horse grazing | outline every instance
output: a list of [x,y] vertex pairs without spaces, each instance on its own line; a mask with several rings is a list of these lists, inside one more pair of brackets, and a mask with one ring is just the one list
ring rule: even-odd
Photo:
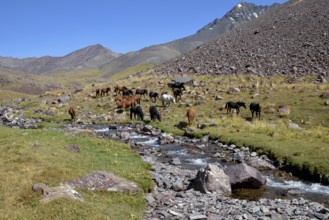
[[[183,91],[182,90],[178,88],[174,88],[173,91],[173,93],[176,101],[177,99],[177,102],[180,98],[181,100],[181,97],[183,93]],[[179,99],[178,98],[179,96]]]
[[187,111],[188,125],[189,126],[193,125],[192,124],[192,120],[193,121],[196,115],[196,113],[195,109],[191,108],[190,107]]
[[162,94],[161,98],[162,100],[162,105],[165,106],[165,103],[168,103],[168,106],[170,106],[170,103],[173,102],[175,104],[176,103],[174,98],[170,95],[166,94]]
[[225,109],[227,109],[227,115],[229,112],[230,114],[232,109],[236,109],[238,115],[240,111],[240,107],[244,107],[246,110],[246,106],[244,102],[233,102],[229,101],[231,102],[227,102],[225,106]]
[[252,119],[254,115],[255,112],[256,114],[256,118],[257,116],[260,121],[261,113],[261,106],[258,104],[260,103],[252,102],[249,107],[252,114]]
[[161,116],[156,107],[155,106],[151,106],[149,109],[150,116],[152,121],[155,121],[157,118],[161,123]]
[[70,107],[68,111],[69,115],[70,114],[72,122],[73,121],[77,120],[76,119],[76,113],[73,107]]
[[137,106],[132,106],[130,109],[130,120],[132,120],[132,116],[134,116],[134,119],[139,119],[143,121],[144,119],[144,114],[140,105],[135,105]]
[[149,96],[151,100],[151,101],[156,102],[156,100],[159,96],[159,93],[154,91],[150,91]]
[[146,94],[147,96],[148,90],[146,89],[136,89],[135,94],[140,94],[140,95],[145,97]]

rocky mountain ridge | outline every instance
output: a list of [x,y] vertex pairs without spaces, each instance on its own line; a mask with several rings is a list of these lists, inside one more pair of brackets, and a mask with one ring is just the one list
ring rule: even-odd
[[199,46],[204,43],[217,39],[223,34],[255,19],[280,6],[277,3],[270,6],[260,6],[250,3],[241,2],[230,10],[229,12],[222,17],[216,19],[205,26],[192,35],[163,44],[150,46],[142,49],[138,51],[125,54],[117,58],[102,66],[101,69],[107,76],[109,76],[117,72],[123,71],[124,69],[146,63],[155,65],[163,63],[187,52]]
[[328,77],[329,67],[329,9],[327,0],[298,0],[294,1],[290,1],[281,7],[266,14],[260,18],[252,21],[247,24],[227,33],[217,40],[204,44],[189,52],[158,67],[156,71],[157,74],[177,74],[181,73],[224,75],[234,74],[247,73],[258,74],[268,76],[279,74],[292,75],[297,77],[308,75],[322,75]]
[[22,59],[7,57],[0,57],[0,69],[16,71],[26,73],[40,74],[44,74],[56,71],[67,71],[98,67],[121,55],[121,54],[113,52],[99,44],[83,48],[68,54],[62,57],[45,56],[38,58],[26,58]]

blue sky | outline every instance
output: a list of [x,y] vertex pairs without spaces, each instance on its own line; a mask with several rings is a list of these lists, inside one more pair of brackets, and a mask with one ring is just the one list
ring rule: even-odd
[[[61,56],[90,45],[99,44],[115,52],[124,53],[131,51],[136,51],[148,46],[164,43],[194,34],[198,30],[215,19],[221,17],[241,1],[233,0],[164,0],[160,1],[154,0],[40,0],[1,0],[0,15],[0,56],[17,58],[49,56]],[[270,5],[276,2],[283,3],[287,0],[244,0],[259,5]]]

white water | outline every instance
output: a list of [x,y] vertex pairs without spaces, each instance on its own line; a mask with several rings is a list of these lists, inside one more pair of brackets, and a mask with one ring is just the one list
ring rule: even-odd
[[187,150],[186,149],[182,149],[180,150],[168,151],[168,155],[174,155],[183,156],[181,157],[188,155],[187,152]]
[[202,159],[188,159],[188,161],[192,164],[202,166],[207,166],[208,163],[204,160]]
[[153,146],[160,146],[158,139],[159,138],[151,138],[147,141],[142,142],[142,143]]
[[95,129],[95,132],[105,132],[109,131],[109,128],[105,128],[101,129]]
[[320,184],[317,183],[307,184],[300,181],[296,181],[290,180],[284,181],[284,180],[279,182],[274,180],[269,177],[267,177],[267,186],[275,188],[290,189],[298,189],[309,193],[324,194],[329,195],[329,188],[328,186],[324,186]]

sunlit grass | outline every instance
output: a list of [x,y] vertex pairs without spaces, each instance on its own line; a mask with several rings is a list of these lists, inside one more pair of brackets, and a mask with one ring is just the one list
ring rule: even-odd
[[[146,192],[152,189],[152,181],[148,172],[149,166],[140,160],[139,156],[126,145],[108,140],[82,136],[76,137],[66,136],[61,132],[57,132],[42,130],[20,130],[0,127],[1,132],[0,145],[0,164],[2,168],[0,172],[1,182],[0,191],[1,195],[0,206],[0,217],[4,219],[104,219],[142,219],[142,213],[145,207],[143,193],[136,195],[125,195],[121,193],[115,193],[91,191],[79,191],[86,202],[75,201],[67,199],[60,199],[45,205],[39,202],[41,195],[33,192],[31,188],[34,183],[44,183],[50,186],[57,186],[63,182],[76,179],[93,171],[108,171],[137,183],[142,190]],[[75,145],[81,149],[81,153],[71,153],[64,148],[68,145]]]

